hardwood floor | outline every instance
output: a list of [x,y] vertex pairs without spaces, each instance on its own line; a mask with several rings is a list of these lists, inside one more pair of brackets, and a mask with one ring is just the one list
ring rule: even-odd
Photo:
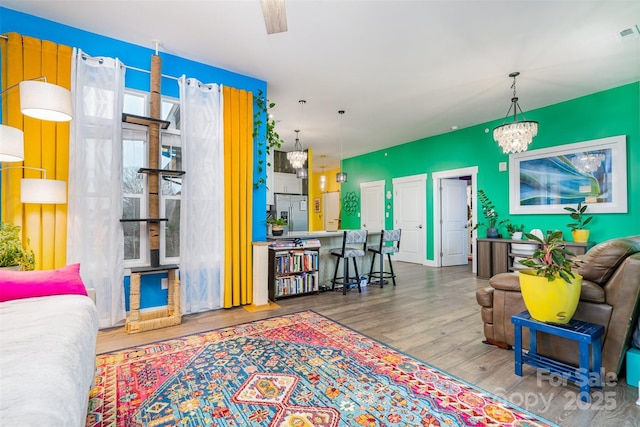
[[475,296],[476,289],[487,286],[489,281],[475,277],[469,266],[434,268],[399,262],[394,262],[398,286],[387,285],[383,288],[366,286],[361,294],[352,289],[345,297],[341,292],[327,292],[315,295],[277,300],[280,309],[251,313],[242,308],[224,309],[184,316],[182,325],[137,334],[127,335],[122,327],[98,332],[97,352],[101,353],[269,317],[310,309],[430,364],[435,367],[543,417],[562,426],[640,426],[640,406],[634,404],[638,397],[638,389],[627,385],[622,378],[617,385],[606,385],[600,390],[592,390],[592,401],[589,405],[577,399],[579,388],[573,384],[559,385],[545,378],[539,379],[534,368],[525,365],[522,378],[514,374],[514,352],[482,343],[482,324]]

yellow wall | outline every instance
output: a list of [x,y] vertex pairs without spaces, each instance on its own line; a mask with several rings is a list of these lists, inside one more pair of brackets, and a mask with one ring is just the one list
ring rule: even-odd
[[[310,174],[309,183],[309,231],[320,231],[324,229],[323,220],[322,192],[320,190],[320,179],[321,173]],[[341,170],[337,169],[325,171],[326,181],[326,187],[324,192],[331,192],[340,191],[340,184],[335,181],[336,174]],[[320,203],[320,212],[315,212],[315,199],[318,198]]]

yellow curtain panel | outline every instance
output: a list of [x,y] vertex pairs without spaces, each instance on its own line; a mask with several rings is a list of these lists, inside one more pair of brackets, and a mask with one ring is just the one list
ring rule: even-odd
[[223,86],[224,120],[225,194],[225,270],[224,303],[225,308],[249,304],[252,302],[253,289],[252,276],[252,206],[253,184],[253,97],[251,92],[231,88]]
[[[20,204],[20,178],[42,178],[42,171],[27,168],[41,168],[46,170],[47,179],[68,180],[69,134],[69,122],[58,123],[39,120],[21,115],[19,101],[19,89],[15,87],[2,95],[2,120],[4,124],[24,130],[25,158],[23,163],[4,163],[3,168],[9,166],[23,166],[27,169],[2,169],[2,220],[22,227],[23,241],[29,241],[29,247],[34,251],[36,259],[36,269],[51,269],[60,267],[66,264],[66,232],[67,208],[65,204]],[[45,76],[48,82],[70,89],[71,83],[71,47],[20,35],[15,33],[10,33],[0,39],[2,52],[2,91],[25,80],[34,79]]]

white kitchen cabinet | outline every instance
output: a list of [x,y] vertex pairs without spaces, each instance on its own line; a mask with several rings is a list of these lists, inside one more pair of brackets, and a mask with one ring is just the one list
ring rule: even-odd
[[302,184],[303,180],[297,178],[296,174],[273,172],[274,180],[273,185],[274,193],[297,194],[302,194]]

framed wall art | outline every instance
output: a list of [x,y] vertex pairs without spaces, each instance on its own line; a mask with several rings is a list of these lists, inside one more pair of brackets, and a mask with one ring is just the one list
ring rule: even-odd
[[320,204],[320,198],[314,198],[314,212],[319,213],[321,211]]
[[510,214],[568,214],[564,207],[569,206],[575,207],[580,201],[589,204],[589,213],[627,213],[627,184],[626,135],[611,137],[513,154],[509,156]]

